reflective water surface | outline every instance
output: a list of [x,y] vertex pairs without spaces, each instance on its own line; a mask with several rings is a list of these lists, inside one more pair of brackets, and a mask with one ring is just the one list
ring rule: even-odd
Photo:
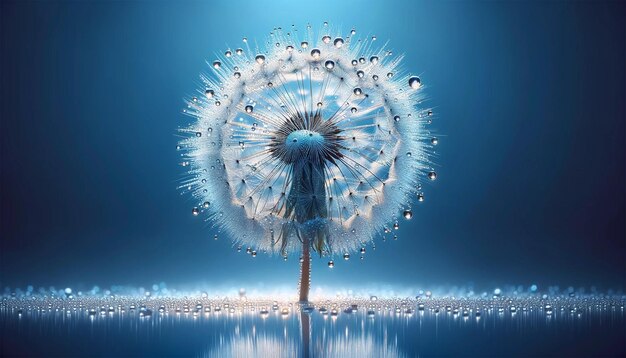
[[296,303],[255,300],[188,298],[134,298],[128,297],[92,298],[55,298],[3,299],[0,311],[0,353],[5,356],[171,356],[214,357],[360,357],[479,356],[520,357],[543,356],[626,356],[624,299],[591,297],[513,298],[458,299],[452,298],[405,299],[348,299],[322,302],[302,307]]

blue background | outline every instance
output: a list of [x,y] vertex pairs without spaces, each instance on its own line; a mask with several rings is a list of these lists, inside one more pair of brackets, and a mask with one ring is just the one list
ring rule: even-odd
[[297,286],[298,260],[283,262],[280,258],[237,253],[226,236],[215,241],[206,224],[191,215],[192,200],[175,189],[183,173],[176,148],[176,129],[189,119],[180,113],[215,53],[239,46],[242,36],[261,41],[275,27],[305,26],[309,22],[318,28],[325,20],[347,32],[354,26],[360,34],[376,34],[381,41],[389,39],[396,53],[406,53],[404,68],[420,74],[437,117],[432,125],[442,134],[438,149],[438,180],[425,188],[426,201],[416,206],[414,220],[401,222],[398,241],[378,242],[376,252],[369,249],[365,260],[338,260],[333,271],[326,267],[327,258],[313,262],[313,286],[350,287],[388,285],[397,289],[473,283],[478,288],[507,284],[579,286],[620,289],[626,287],[625,68],[625,5],[619,2],[416,2],[412,1],[122,2],[58,2],[2,1],[0,8],[0,119],[1,151],[0,286],[33,285],[83,286],[120,284],[147,285],[163,281],[175,286]]

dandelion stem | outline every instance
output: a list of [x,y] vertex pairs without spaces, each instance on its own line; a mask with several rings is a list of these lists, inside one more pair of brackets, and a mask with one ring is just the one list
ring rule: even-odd
[[310,267],[311,263],[310,256],[310,244],[308,238],[304,238],[303,241],[302,259],[301,266],[300,275],[299,300],[301,303],[308,302],[309,291],[310,287]]

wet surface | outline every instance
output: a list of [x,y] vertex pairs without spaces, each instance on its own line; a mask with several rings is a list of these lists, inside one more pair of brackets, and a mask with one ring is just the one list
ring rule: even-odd
[[0,312],[1,352],[3,356],[158,356],[235,357],[269,356],[276,357],[351,357],[484,356],[526,357],[539,356],[622,356],[626,354],[624,298],[585,297],[452,299],[448,298],[406,299],[350,299],[320,302],[304,307],[294,303],[257,300],[190,298],[134,298],[130,297],[100,298],[68,298],[3,299]]

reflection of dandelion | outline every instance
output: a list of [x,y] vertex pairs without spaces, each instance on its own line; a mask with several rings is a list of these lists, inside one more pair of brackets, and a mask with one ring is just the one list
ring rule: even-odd
[[[213,350],[205,352],[202,356],[207,358],[218,357],[295,357],[299,356],[308,357],[310,348],[300,346],[301,342],[264,334],[254,336],[246,335],[242,337],[225,337],[224,342]],[[372,334],[351,335],[345,336],[339,334],[321,336],[312,347],[312,356],[319,357],[401,357],[405,356],[393,342],[380,342],[375,339]]]
[[434,180],[436,176],[430,167],[428,151],[437,143],[424,127],[430,122],[430,111],[416,108],[422,99],[420,78],[401,73],[398,66],[400,59],[383,47],[374,47],[375,39],[357,40],[354,29],[347,37],[326,35],[330,32],[325,24],[322,35],[315,35],[309,26],[303,35],[294,28],[289,32],[278,29],[271,33],[267,48],[252,50],[245,38],[245,48],[230,50],[211,63],[215,78],[202,77],[205,87],[198,96],[192,98],[186,112],[196,120],[182,131],[189,135],[178,145],[183,151],[183,165],[189,166],[189,176],[181,186],[193,194],[199,204],[191,210],[194,215],[205,213],[213,225],[230,233],[236,244],[265,252],[279,252],[286,257],[291,251],[302,252],[301,300],[308,299],[310,248],[320,254],[347,253],[361,249],[378,234],[389,231],[388,226],[400,216],[412,218],[411,203],[415,197],[423,201],[420,182],[421,174]]

